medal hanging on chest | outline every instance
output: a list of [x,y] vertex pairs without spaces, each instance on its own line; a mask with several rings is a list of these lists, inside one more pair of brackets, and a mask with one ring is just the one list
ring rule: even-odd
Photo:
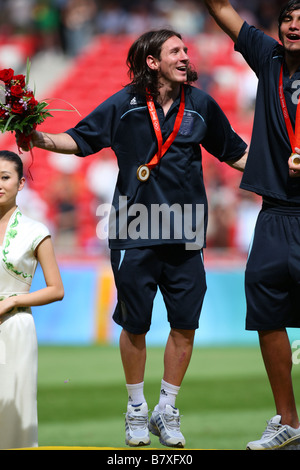
[[137,171],[137,177],[141,182],[145,182],[149,179],[151,170],[157,165],[163,156],[167,151],[173,142],[180,128],[182,121],[184,113],[185,105],[185,101],[184,88],[182,85],[181,89],[181,93],[179,110],[177,114],[173,130],[163,145],[162,133],[153,98],[151,95],[147,94],[147,105],[153,126],[156,135],[158,147],[158,151],[154,156],[149,163],[140,166]]
[[288,111],[284,94],[283,83],[283,64],[280,71],[279,86],[279,93],[280,101],[288,133],[291,147],[292,151],[291,157],[294,164],[300,164],[300,156],[295,149],[298,148],[300,149],[300,108],[299,101],[297,106],[295,126],[295,132],[293,129],[290,117]]

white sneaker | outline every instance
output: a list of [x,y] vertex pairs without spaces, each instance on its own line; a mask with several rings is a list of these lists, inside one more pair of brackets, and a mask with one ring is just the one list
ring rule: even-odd
[[281,416],[276,414],[271,420],[267,422],[267,426],[260,440],[250,442],[246,445],[248,450],[267,450],[278,449],[286,446],[292,444],[300,443],[300,427],[297,429],[291,427],[287,425],[281,425]]
[[125,443],[130,446],[142,446],[150,444],[149,432],[148,427],[148,408],[147,403],[142,403],[138,405],[128,405],[127,409],[127,413],[125,415],[125,430],[126,436]]
[[185,439],[180,430],[180,421],[179,410],[170,405],[166,405],[165,409],[163,412],[159,410],[157,405],[155,408],[150,419],[149,425],[149,429],[151,433],[159,437],[161,444],[172,447],[178,447],[183,448],[185,445]]

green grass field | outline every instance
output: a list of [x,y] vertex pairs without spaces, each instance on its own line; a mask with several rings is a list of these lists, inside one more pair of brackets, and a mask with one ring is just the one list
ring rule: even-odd
[[[52,347],[40,346],[39,351],[39,374],[38,397],[39,421],[39,446],[111,447],[126,448],[124,440],[124,414],[126,410],[127,396],[118,347],[96,346],[84,347]],[[182,429],[187,441],[186,449],[221,449],[244,450],[247,442],[260,437],[267,420],[275,414],[273,400],[258,348],[214,348],[208,349],[196,348],[188,371],[176,403],[182,415]],[[158,399],[162,374],[163,348],[149,348],[145,381],[145,392],[149,408],[153,409]],[[294,378],[296,397],[300,390],[300,365],[294,367]],[[150,448],[162,448],[157,437],[153,436]]]

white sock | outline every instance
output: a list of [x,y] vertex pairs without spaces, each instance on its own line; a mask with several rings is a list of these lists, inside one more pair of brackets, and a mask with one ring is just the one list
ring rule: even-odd
[[146,402],[144,395],[144,382],[140,382],[142,383],[132,384],[126,384],[126,386],[128,394],[128,405],[137,405]]
[[168,383],[163,380],[161,382],[161,388],[159,401],[158,406],[160,410],[163,410],[167,404],[171,405],[171,406],[175,407],[175,403],[177,395],[180,389],[180,387]]

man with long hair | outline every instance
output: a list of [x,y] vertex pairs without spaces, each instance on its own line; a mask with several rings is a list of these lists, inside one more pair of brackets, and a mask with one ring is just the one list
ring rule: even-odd
[[[131,446],[148,445],[150,441],[149,430],[160,438],[160,442],[166,446],[185,447],[185,438],[181,432],[179,411],[175,406],[175,400],[191,358],[195,332],[198,326],[206,285],[202,254],[207,222],[207,202],[203,180],[201,145],[217,158],[242,171],[245,164],[247,146],[234,131],[221,109],[210,96],[189,84],[197,79],[197,74],[192,69],[186,47],[180,34],[170,30],[148,31],[135,41],[129,51],[127,61],[131,83],[105,101],[72,129],[59,134],[32,132],[32,142],[34,146],[61,153],[71,153],[83,156],[93,154],[105,147],[111,147],[116,154],[119,170],[113,201],[109,241],[112,265],[118,296],[117,306],[113,316],[116,323],[122,326],[120,349],[128,393],[128,401],[125,422],[127,444]],[[159,399],[148,424],[148,403],[144,395],[144,377],[146,358],[146,334],[150,328],[153,302],[158,287],[161,291],[171,327],[164,354],[164,371]],[[183,230],[191,214],[190,230]],[[153,217],[159,207],[160,217]]]
[[300,429],[291,376],[292,364],[292,354],[286,328],[300,326],[299,294],[300,278],[299,260],[300,254],[300,189],[299,168],[294,161],[299,159],[300,145],[297,134],[299,123],[296,117],[299,99],[300,59],[300,1],[291,0],[281,10],[278,20],[280,43],[244,21],[235,10],[228,0],[205,0],[206,5],[216,21],[233,40],[237,51],[241,52],[259,79],[253,133],[247,163],[241,184],[242,188],[262,195],[263,203],[257,222],[246,269],[245,284],[247,303],[246,329],[258,331],[260,345],[264,362],[274,397],[277,414],[269,422],[261,439],[248,443],[247,448],[256,450],[280,448],[289,444],[300,442]]

